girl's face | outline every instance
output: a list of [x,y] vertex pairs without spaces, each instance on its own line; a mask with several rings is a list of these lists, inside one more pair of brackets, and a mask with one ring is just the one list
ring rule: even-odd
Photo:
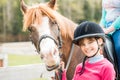
[[[101,40],[103,39],[97,39],[97,40],[94,38],[84,38],[79,41],[79,46],[84,54],[89,57],[93,56],[93,55],[97,52],[98,48],[99,43],[101,45],[103,41]],[[95,55],[100,54],[99,50],[98,53]],[[98,44],[97,42],[98,40]],[[102,41],[102,42],[101,43],[101,41]]]

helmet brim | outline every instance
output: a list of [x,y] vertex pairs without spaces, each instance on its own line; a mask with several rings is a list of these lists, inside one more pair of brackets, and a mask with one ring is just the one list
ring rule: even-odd
[[105,34],[103,33],[98,33],[96,34],[91,34],[85,35],[75,38],[72,42],[77,45],[78,45],[79,40],[84,38],[93,37],[102,37],[105,42]]

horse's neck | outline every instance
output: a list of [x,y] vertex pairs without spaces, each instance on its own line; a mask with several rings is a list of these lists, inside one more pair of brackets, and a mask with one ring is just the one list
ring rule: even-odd
[[62,53],[64,56],[64,58],[63,58],[65,62],[66,64],[67,62],[71,48],[72,42],[73,41],[65,40],[62,47]]
[[[72,45],[73,36],[74,30],[75,28],[71,29],[70,28],[67,32],[69,33],[67,33],[67,37],[64,37],[62,38],[63,40],[62,52],[64,56],[64,60],[67,65],[67,62],[71,51]],[[70,27],[70,26],[69,25],[69,27]]]

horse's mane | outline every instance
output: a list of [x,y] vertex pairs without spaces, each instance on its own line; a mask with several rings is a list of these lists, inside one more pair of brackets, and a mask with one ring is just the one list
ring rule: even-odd
[[[75,29],[75,25],[77,25],[70,20],[61,15],[57,12],[56,11],[56,10],[50,8],[48,5],[44,4],[40,4],[38,5],[34,7],[34,6],[28,9],[26,13],[25,15],[24,13],[24,19],[23,30],[25,31],[30,25],[31,24],[35,22],[37,24],[41,24],[42,19],[41,21],[42,17],[42,16],[47,15],[52,21],[56,21],[60,27],[62,31],[61,30],[62,34],[63,34],[65,35],[68,31],[69,33],[70,34],[74,34],[72,33],[70,32],[72,31],[73,33],[73,29]],[[73,37],[73,35],[70,36]],[[68,28],[71,27],[73,28]]]

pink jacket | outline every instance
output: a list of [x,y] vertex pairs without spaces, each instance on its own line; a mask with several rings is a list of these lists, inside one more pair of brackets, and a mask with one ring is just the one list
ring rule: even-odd
[[[104,59],[100,61],[95,63],[88,63],[88,61],[86,61],[85,66],[85,70],[83,74],[81,75],[80,76],[78,72],[80,72],[82,66],[81,65],[81,64],[78,65],[75,70],[74,76],[72,80],[115,80],[115,71],[113,65],[106,59]],[[67,80],[66,77],[66,70],[64,70],[62,74],[62,80]]]

